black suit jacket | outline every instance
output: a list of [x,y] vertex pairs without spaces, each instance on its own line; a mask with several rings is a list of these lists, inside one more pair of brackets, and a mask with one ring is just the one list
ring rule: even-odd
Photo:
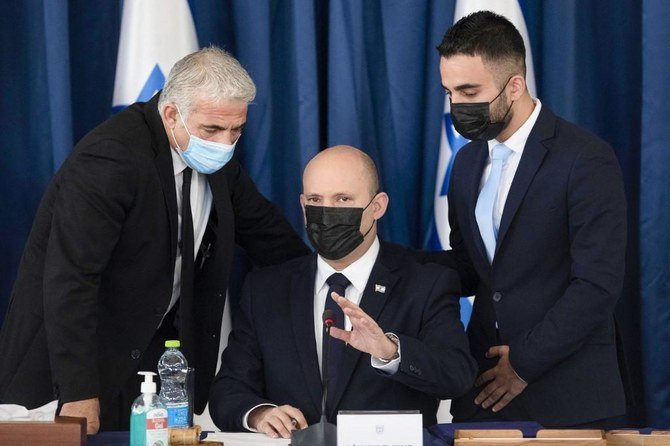
[[[433,257],[458,270],[466,295],[476,295],[473,312],[468,331],[472,352],[479,364],[480,373],[494,366],[496,361],[483,357],[490,346],[501,344],[510,344],[510,359],[515,371],[530,384],[499,416],[513,419],[530,418],[548,426],[578,424],[624,413],[624,396],[617,364],[613,311],[622,288],[626,237],[626,206],[620,169],[612,149],[601,139],[557,117],[544,105],[527,141],[503,211],[494,261],[489,265],[474,213],[482,174],[488,155],[487,142],[471,142],[459,152],[454,164],[449,192],[449,215],[452,250]],[[475,389],[452,404],[452,412],[456,419],[467,419],[475,413],[474,397],[480,389]]]
[[[146,103],[136,103],[99,126],[81,140],[53,179],[40,205],[21,262],[0,339],[0,400],[35,407],[60,396],[61,403],[100,396],[103,409],[107,400],[116,397],[120,389],[137,369],[138,362],[162,319],[171,298],[177,242],[178,215],[171,149],[157,107],[158,95]],[[208,256],[198,258],[194,292],[195,348],[187,357],[196,370],[196,411],[204,408],[216,365],[222,315],[235,242],[241,245],[257,264],[269,265],[310,252],[275,206],[262,197],[235,157],[222,170],[208,176],[213,198],[211,216],[203,243],[209,249]]]
[[[400,337],[401,359],[399,369],[395,375],[385,375],[371,367],[369,355],[346,346],[336,387],[328,392],[334,392],[336,404],[327,413],[328,420],[335,423],[338,410],[421,410],[425,426],[435,424],[439,399],[456,397],[472,386],[475,368],[459,316],[458,281],[455,273],[435,265],[420,265],[395,245],[383,244],[360,303],[361,308],[375,320],[385,332],[394,332]],[[321,410],[322,388],[315,342],[313,309],[316,254],[252,273],[245,283],[240,312],[234,319],[234,327],[223,355],[222,365],[213,383],[209,406],[214,422],[224,431],[243,430],[242,419],[247,411],[260,403],[288,404],[300,409],[310,424],[319,421]],[[375,291],[375,285],[385,286],[385,292]]]

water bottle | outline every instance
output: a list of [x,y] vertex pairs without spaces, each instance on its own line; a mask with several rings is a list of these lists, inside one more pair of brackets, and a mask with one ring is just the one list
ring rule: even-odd
[[165,342],[166,350],[158,362],[158,370],[161,380],[160,399],[167,409],[168,415],[168,427],[173,428],[185,428],[189,427],[189,413],[188,396],[186,390],[186,381],[188,366],[186,359],[183,354],[179,351],[180,343],[178,340],[169,340]]

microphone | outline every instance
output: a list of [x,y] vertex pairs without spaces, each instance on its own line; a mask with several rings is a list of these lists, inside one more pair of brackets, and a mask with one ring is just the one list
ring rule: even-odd
[[[324,348],[322,354],[322,396],[321,419],[318,423],[305,429],[292,431],[291,442],[291,446],[311,446],[315,445],[332,446],[337,446],[337,428],[326,420],[326,406],[328,386],[328,354],[330,342],[322,342]],[[336,322],[336,316],[333,310],[327,309],[322,313],[322,318],[324,329],[324,337],[330,337],[330,329]]]
[[332,309],[325,309],[322,315],[322,319],[324,326],[324,342],[321,344],[324,346],[322,354],[322,409],[321,411],[322,419],[325,419],[329,377],[328,376],[328,362],[330,341],[325,339],[326,337],[330,338],[330,329],[336,322],[336,315]]
[[335,312],[331,309],[327,309],[323,312],[322,319],[323,323],[327,333],[329,333],[329,330],[331,326],[335,324],[336,320]]

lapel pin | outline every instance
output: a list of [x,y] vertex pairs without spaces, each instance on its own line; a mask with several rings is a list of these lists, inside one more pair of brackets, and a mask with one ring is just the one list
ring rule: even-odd
[[386,291],[386,287],[382,285],[376,284],[375,285],[375,292],[381,293],[385,293]]

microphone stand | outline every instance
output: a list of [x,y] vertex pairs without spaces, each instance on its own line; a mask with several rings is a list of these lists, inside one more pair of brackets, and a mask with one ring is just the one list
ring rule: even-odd
[[323,350],[322,373],[323,380],[322,389],[322,399],[321,418],[319,422],[302,430],[293,430],[291,437],[291,446],[337,446],[337,430],[336,426],[326,420],[326,406],[328,387],[328,352],[330,348],[331,340],[329,331],[333,321],[332,316],[327,317],[326,312],[332,312],[332,310],[326,310],[323,315],[325,330],[324,336],[327,336],[328,342],[324,343],[327,347]]

